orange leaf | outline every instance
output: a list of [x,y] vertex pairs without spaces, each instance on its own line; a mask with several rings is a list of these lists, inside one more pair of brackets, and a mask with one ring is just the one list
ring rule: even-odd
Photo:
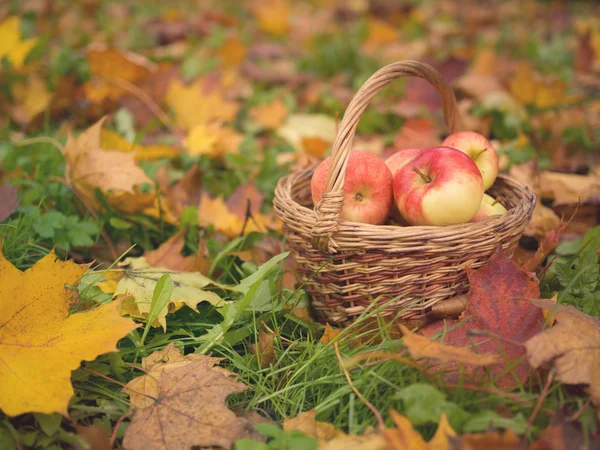
[[250,115],[253,121],[261,125],[265,128],[273,130],[276,129],[282,125],[288,113],[288,110],[281,98],[277,98],[273,102],[256,106],[250,110]]

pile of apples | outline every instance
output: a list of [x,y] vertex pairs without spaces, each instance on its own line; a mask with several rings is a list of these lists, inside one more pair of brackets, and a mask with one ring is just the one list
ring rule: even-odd
[[[370,153],[354,150],[350,153],[345,175],[344,200],[341,216],[344,220],[373,224],[385,224],[391,215],[399,223],[405,222],[410,225],[430,225],[441,226],[480,221],[492,215],[503,214],[507,211],[501,203],[484,192],[493,185],[498,173],[498,159],[497,152],[486,138],[476,132],[460,132],[451,135],[442,142],[441,146],[424,149],[410,149],[399,151],[385,161]],[[314,204],[320,201],[325,191],[330,161],[330,156],[318,166],[311,181],[311,191]]]

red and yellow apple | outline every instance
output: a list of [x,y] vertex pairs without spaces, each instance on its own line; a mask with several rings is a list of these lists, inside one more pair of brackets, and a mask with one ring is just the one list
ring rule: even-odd
[[488,194],[484,194],[479,208],[476,214],[470,222],[477,222],[491,216],[496,215],[501,215],[506,213],[506,209],[500,202],[489,195]]
[[459,150],[469,156],[475,163],[481,172],[484,183],[484,190],[489,189],[494,183],[498,173],[499,167],[497,152],[491,144],[485,137],[478,133],[469,131],[455,133],[449,136],[442,142],[442,146],[448,146]]
[[411,161],[422,149],[404,149],[406,150],[401,150],[395,153],[384,161],[388,167],[393,175],[402,167],[407,163]]
[[[341,215],[344,220],[373,224],[383,224],[387,220],[393,203],[392,186],[393,177],[389,169],[383,161],[371,153],[354,150],[350,152],[345,174],[344,191],[344,200]],[[311,190],[313,202],[317,204],[325,193],[327,178],[331,157],[327,157],[316,169],[311,180]]]
[[393,182],[393,190],[396,206],[406,221],[412,225],[435,225],[439,226],[457,224],[468,222],[473,218],[479,209],[484,192],[482,175],[474,161],[464,153],[456,149],[448,147],[433,147],[422,151],[409,163],[396,172]]

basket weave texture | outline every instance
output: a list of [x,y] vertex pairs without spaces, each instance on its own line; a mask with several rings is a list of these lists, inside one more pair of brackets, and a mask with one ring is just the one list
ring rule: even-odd
[[511,254],[530,219],[535,205],[535,195],[510,176],[499,175],[495,183],[487,192],[501,201],[508,211],[504,215],[491,217],[479,222],[441,227],[419,226],[373,225],[346,221],[340,218],[343,201],[343,190],[346,166],[358,122],[371,99],[394,79],[404,76],[417,76],[430,82],[440,94],[446,122],[451,132],[457,132],[460,122],[454,95],[435,68],[417,61],[400,61],[384,67],[371,76],[355,95],[346,110],[333,146],[326,191],[318,205],[312,203],[310,184],[314,168],[293,173],[280,179],[275,192],[275,211],[284,224],[284,232],[296,260],[303,287],[311,296],[313,309],[319,320],[340,326],[347,326],[374,303],[385,306],[382,311],[383,315],[398,314],[407,319],[423,314],[434,304],[467,291],[469,287],[465,268],[481,267],[499,247]]

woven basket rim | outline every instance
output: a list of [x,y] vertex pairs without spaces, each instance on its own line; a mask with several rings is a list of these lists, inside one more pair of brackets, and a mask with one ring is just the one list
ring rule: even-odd
[[[375,225],[339,219],[339,229],[334,235],[343,232],[353,232],[357,234],[357,238],[360,239],[360,234],[368,234],[371,238],[375,234],[381,234],[381,238],[392,239],[414,238],[429,239],[434,239],[458,237],[467,234],[484,234],[489,228],[513,221],[515,217],[530,214],[535,206],[536,198],[532,191],[513,177],[503,174],[499,174],[494,185],[492,191],[498,182],[508,185],[519,199],[519,203],[501,215],[492,216],[480,221],[446,226],[425,226]],[[313,224],[316,222],[316,212],[312,209],[301,205],[293,199],[292,190],[296,181],[312,175],[316,166],[289,174],[281,178],[278,183],[275,194],[276,213],[279,208],[285,209],[290,216],[295,216]],[[393,249],[380,249],[384,251],[393,252]],[[285,218],[277,215],[285,222]]]

